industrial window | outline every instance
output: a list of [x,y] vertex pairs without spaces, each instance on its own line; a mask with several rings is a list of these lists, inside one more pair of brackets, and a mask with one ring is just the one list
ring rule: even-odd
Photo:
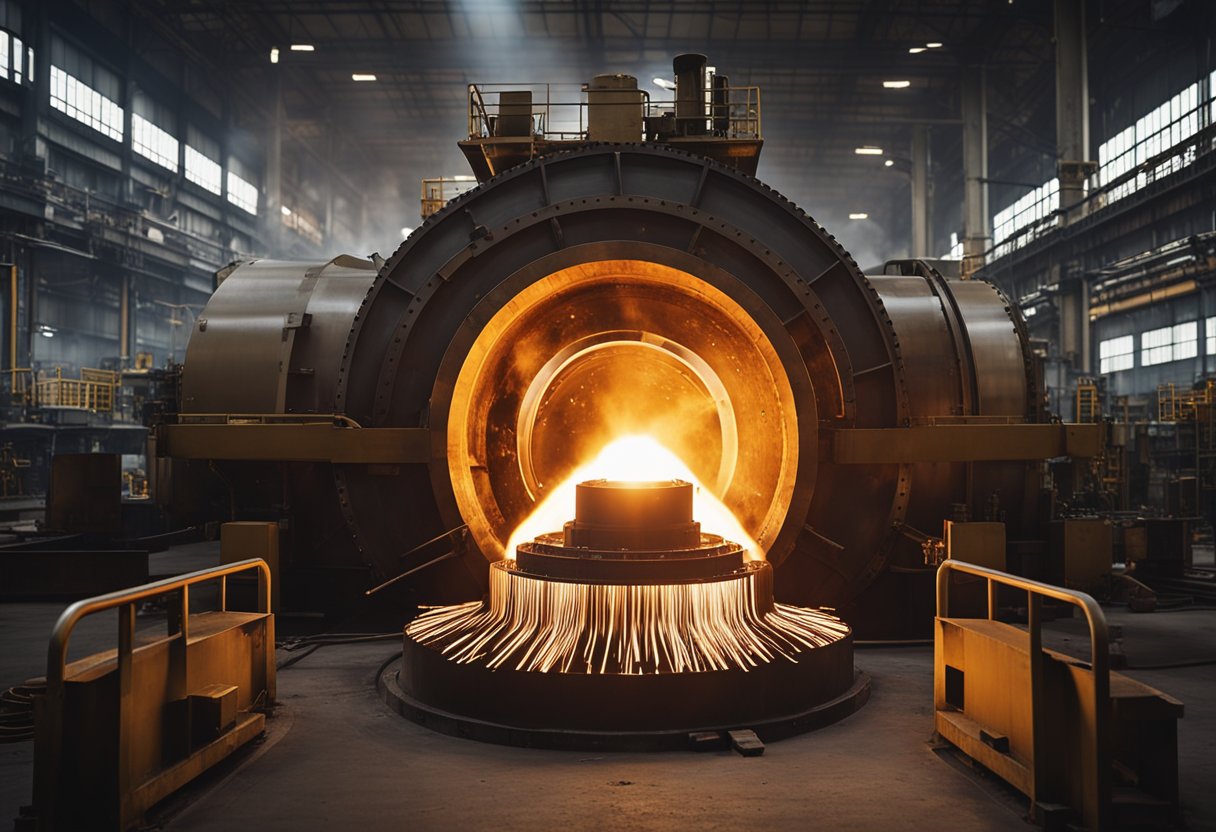
[[[33,67],[33,50],[25,47],[18,33],[22,30],[22,7],[12,0],[0,0],[0,77],[21,84],[32,81]],[[28,63],[25,62],[28,53]]]
[[191,125],[187,125],[184,150],[185,178],[212,193],[218,195],[222,193],[223,179],[220,161],[221,155],[219,143],[204,132]]
[[1208,318],[1205,322],[1205,355],[1210,356],[1216,355],[1216,318]]
[[173,172],[178,172],[180,164],[180,142],[167,127],[172,127],[175,123],[173,109],[163,105],[140,91],[136,91],[132,99],[132,150],[140,155]]
[[256,215],[258,208],[258,190],[256,186],[246,180],[230,169],[227,173],[227,198],[229,202],[247,212]]
[[124,110],[117,103],[57,66],[52,65],[50,79],[50,104],[56,109],[116,141],[123,141]]
[[56,35],[51,38],[50,104],[55,109],[116,141],[124,141],[124,108],[117,103],[122,99],[122,85],[118,75],[94,61],[91,57]]
[[220,194],[222,181],[220,164],[187,144],[184,153],[186,179],[215,194]]
[[[1059,178],[1054,178],[1033,189],[995,215],[992,222],[993,234],[994,258],[999,258],[1021,247],[1055,225],[1042,222],[1052,216],[1059,207]],[[1032,226],[1033,230],[1019,234]]]
[[1134,336],[1128,335],[1102,341],[1099,343],[1100,372],[1104,374],[1124,370],[1132,369],[1134,365]]
[[[32,81],[33,61],[33,48],[25,48],[20,37],[8,31],[0,29],[0,77],[11,80],[18,84],[22,84],[26,81]],[[25,62],[28,53],[28,64]]]
[[[1132,193],[1158,178],[1172,173],[1195,161],[1196,144],[1187,142],[1199,132],[1202,107],[1200,102],[1201,84],[1197,80],[1100,145],[1099,158],[1098,185],[1111,188],[1107,195],[1107,202],[1114,202]],[[1112,184],[1124,176],[1129,178],[1116,185]],[[1209,99],[1213,88],[1209,84]],[[1176,147],[1178,152],[1167,153]],[[1216,83],[1215,74],[1211,83]]]
[[1197,353],[1197,321],[1191,321],[1145,332],[1141,336],[1141,366],[1148,366],[1195,357]]
[[139,114],[132,114],[132,149],[137,153],[174,172],[179,171],[179,141],[170,134]]

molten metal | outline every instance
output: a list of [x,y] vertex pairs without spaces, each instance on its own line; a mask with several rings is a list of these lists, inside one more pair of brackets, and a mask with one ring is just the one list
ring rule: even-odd
[[514,559],[491,564],[488,599],[426,611],[406,628],[402,669],[398,680],[402,712],[434,725],[438,716],[460,722],[455,730],[467,734],[472,723],[498,731],[485,738],[518,743],[514,730],[559,731],[567,745],[572,732],[595,732],[595,743],[605,743],[601,732],[679,732],[726,727],[767,728],[770,737],[809,729],[844,716],[860,705],[869,689],[853,679],[851,629],[828,612],[775,603],[771,564],[749,558],[743,546],[702,530],[693,517],[694,485],[683,480],[633,482],[594,480],[577,484],[574,520],[517,547]]
[[799,651],[820,647],[846,636],[849,628],[838,619],[821,611],[774,603],[766,613],[762,607],[764,581],[757,576],[768,564],[749,564],[733,579],[699,583],[643,585],[616,585],[559,582],[528,575],[515,565],[499,563],[492,565],[489,603],[478,601],[429,611],[410,625],[406,635],[460,663],[482,662],[489,668],[508,667],[518,671],[577,673],[684,673],[734,669],[747,670],[778,659],[796,662]]

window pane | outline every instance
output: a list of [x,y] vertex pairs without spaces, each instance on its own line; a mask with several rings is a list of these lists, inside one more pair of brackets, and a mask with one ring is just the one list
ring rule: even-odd
[[1134,367],[1134,337],[1129,335],[1101,341],[1099,345],[1100,367],[1100,373],[1106,373],[1130,369]]
[[218,163],[187,144],[184,153],[186,179],[217,195],[221,193],[221,167]]
[[123,108],[55,65],[51,67],[50,103],[52,107],[116,141],[123,141]]
[[167,132],[138,114],[133,114],[132,119],[132,149],[139,154],[174,172],[178,172],[179,143],[177,139]]
[[227,174],[227,195],[228,201],[247,212],[256,215],[258,208],[258,190],[253,184],[245,180],[230,169]]

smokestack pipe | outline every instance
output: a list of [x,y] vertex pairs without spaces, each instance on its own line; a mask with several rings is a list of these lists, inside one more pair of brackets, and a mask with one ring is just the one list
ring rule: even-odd
[[694,53],[687,53],[676,56],[673,61],[673,70],[676,77],[676,106],[677,132],[682,135],[703,135],[706,131],[706,71],[707,59],[705,55]]

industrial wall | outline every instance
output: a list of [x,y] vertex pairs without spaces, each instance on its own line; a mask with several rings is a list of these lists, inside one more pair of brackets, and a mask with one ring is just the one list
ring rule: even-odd
[[325,142],[286,136],[275,88],[231,90],[209,67],[208,60],[172,41],[172,33],[123,6],[100,6],[86,14],[76,5],[58,0],[0,0],[0,247],[5,368],[28,368],[34,376],[75,375],[83,366],[122,369],[139,353],[150,354],[154,366],[182,360],[192,326],[214,287],[214,272],[233,260],[255,256],[316,257],[339,239],[353,239],[364,210],[357,183],[337,180],[324,162]]

